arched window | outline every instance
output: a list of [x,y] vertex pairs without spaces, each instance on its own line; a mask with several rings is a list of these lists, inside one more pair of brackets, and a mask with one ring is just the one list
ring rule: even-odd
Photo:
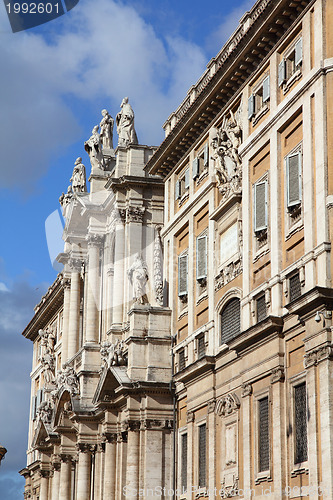
[[226,344],[240,333],[240,298],[232,298],[224,307],[221,313],[221,344]]

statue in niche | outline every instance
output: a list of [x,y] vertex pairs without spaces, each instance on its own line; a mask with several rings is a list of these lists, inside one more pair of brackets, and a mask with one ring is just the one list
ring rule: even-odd
[[133,289],[134,301],[140,304],[148,303],[146,292],[146,284],[148,280],[148,270],[147,265],[139,254],[138,252],[134,257],[134,261],[127,273],[131,284],[133,285]]
[[122,100],[121,107],[121,111],[117,114],[116,119],[117,130],[118,136],[118,146],[122,147],[126,147],[130,144],[138,144],[138,140],[134,126],[134,113],[132,108],[128,101],[128,97],[126,97]]
[[72,184],[72,189],[73,193],[83,193],[87,192],[86,183],[86,172],[85,167],[82,163],[82,158],[78,157],[75,162],[75,164],[72,176],[70,180]]
[[105,108],[101,112],[103,117],[100,123],[100,136],[103,148],[106,149],[113,149],[113,134],[114,120]]
[[213,158],[215,161],[215,174],[217,181],[217,186],[224,199],[233,193],[241,193],[242,172],[240,159],[238,151],[242,138],[242,132],[240,124],[240,107],[235,114],[231,110],[229,118],[225,115],[220,129],[216,130],[211,142],[214,153]]
[[93,128],[91,137],[84,144],[85,149],[89,156],[91,164],[93,170],[99,169],[104,170],[105,166],[104,160],[102,152],[102,147],[100,135],[98,131],[100,127],[97,125]]

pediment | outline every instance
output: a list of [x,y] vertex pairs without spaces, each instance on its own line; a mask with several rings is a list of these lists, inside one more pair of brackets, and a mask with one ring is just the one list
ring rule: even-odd
[[107,403],[112,401],[115,395],[116,390],[121,387],[129,387],[133,385],[130,379],[127,374],[127,366],[110,366],[112,367],[105,366],[100,378],[93,400],[93,403],[103,402]]
[[49,433],[47,428],[44,422],[40,419],[39,419],[36,430],[35,431],[32,443],[33,448],[38,448],[47,446],[46,440],[49,438]]

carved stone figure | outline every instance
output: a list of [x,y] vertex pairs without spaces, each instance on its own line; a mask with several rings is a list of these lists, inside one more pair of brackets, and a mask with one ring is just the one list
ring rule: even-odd
[[148,280],[148,271],[147,264],[143,260],[141,256],[137,253],[135,256],[134,262],[128,271],[128,275],[130,282],[133,286],[134,301],[143,304],[148,302],[146,294],[146,284]]
[[66,363],[64,367],[63,371],[59,371],[56,381],[57,391],[63,388],[67,390],[73,396],[79,394],[79,383],[77,375],[75,371],[71,366]]
[[126,147],[130,144],[138,144],[138,140],[134,126],[134,113],[132,108],[128,101],[128,97],[126,97],[122,100],[121,107],[121,111],[117,114],[116,119],[117,130],[118,136],[118,146],[122,147]]
[[160,236],[159,231],[160,233],[160,228],[158,228],[157,231],[154,243],[154,280],[155,300],[159,305],[163,305],[163,287],[162,266],[162,250]]
[[73,198],[73,194],[72,187],[70,184],[67,189],[67,193],[66,194],[62,193],[62,194],[59,198],[59,202],[60,204],[63,208],[68,205]]
[[123,340],[118,340],[112,344],[111,342],[107,341],[102,342],[100,351],[102,360],[108,367],[113,366],[123,366],[127,364],[127,361],[125,353],[125,344]]
[[100,123],[100,136],[103,148],[109,149],[113,149],[113,134],[114,120],[105,108],[101,112],[103,117]]
[[37,414],[42,421],[47,424],[51,422],[53,410],[53,407],[50,401],[42,401],[39,406],[37,410]]
[[87,192],[86,181],[86,172],[85,167],[82,163],[82,158],[78,157],[75,162],[75,164],[72,176],[70,180],[72,184],[72,191],[75,193],[80,193]]
[[105,165],[104,160],[102,152],[102,146],[100,136],[99,132],[98,134],[99,126],[97,125],[93,128],[91,137],[84,144],[85,149],[89,156],[92,168],[93,169],[98,169],[105,170]]
[[39,334],[41,338],[41,365],[42,363],[44,378],[47,385],[54,382],[55,357],[54,350],[54,345],[55,337],[53,332],[49,329],[45,330],[39,330]]
[[242,138],[242,132],[239,121],[240,109],[235,114],[230,110],[230,117],[225,116],[223,120],[221,128],[215,132],[211,144],[214,152],[213,157],[215,161],[215,174],[217,181],[217,186],[222,195],[223,199],[234,193],[241,193],[242,175],[241,162],[239,156],[238,151]]

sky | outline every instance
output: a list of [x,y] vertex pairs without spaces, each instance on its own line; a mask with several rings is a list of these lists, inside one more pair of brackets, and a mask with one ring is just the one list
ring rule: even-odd
[[57,275],[51,263],[45,235],[45,221],[59,206],[58,199],[62,192],[66,192],[76,158],[81,155],[89,173],[90,164],[82,143],[90,137],[92,128],[101,121],[101,110],[105,108],[115,117],[123,97],[128,96],[135,113],[135,125],[140,144],[159,146],[164,136],[162,125],[185,97],[188,89],[199,79],[210,59],[216,55],[237,26],[240,18],[254,5],[254,0],[208,0],[204,3],[197,0],[80,0],[77,6],[65,15],[41,26],[12,34],[4,5],[0,2],[0,152],[0,207],[2,231],[0,242],[0,442],[8,451],[0,469],[0,500],[16,500],[22,497],[24,481],[18,473],[26,464],[27,431],[30,393],[31,343],[20,334],[33,315],[33,309]]

